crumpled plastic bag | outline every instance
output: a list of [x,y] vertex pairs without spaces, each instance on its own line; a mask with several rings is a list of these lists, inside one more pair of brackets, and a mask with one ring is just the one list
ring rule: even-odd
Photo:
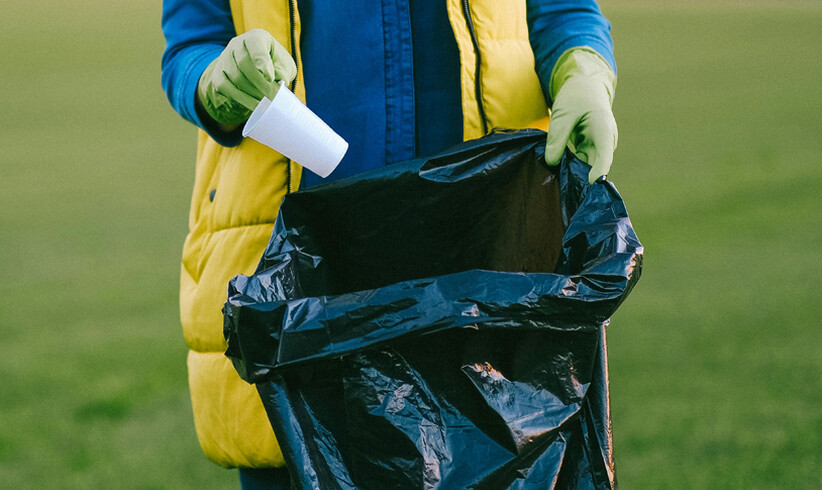
[[545,133],[534,130],[499,133],[465,143],[432,158],[411,160],[289,195],[283,201],[272,237],[255,274],[232,279],[224,311],[227,352],[242,379],[256,384],[297,488],[392,489],[614,488],[616,484],[610,421],[605,326],[640,277],[643,249],[634,232],[621,197],[609,181],[587,185],[588,167],[567,152],[558,168],[543,165]]

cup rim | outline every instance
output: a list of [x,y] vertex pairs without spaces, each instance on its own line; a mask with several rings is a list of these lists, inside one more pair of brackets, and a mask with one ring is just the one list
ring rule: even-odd
[[251,114],[245,124],[242,131],[242,137],[248,137],[265,113],[272,102],[269,98],[263,97]]

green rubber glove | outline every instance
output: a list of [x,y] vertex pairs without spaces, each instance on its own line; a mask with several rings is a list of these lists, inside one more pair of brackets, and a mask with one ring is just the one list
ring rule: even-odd
[[611,107],[616,87],[616,76],[607,62],[598,54],[588,48],[572,48],[561,55],[552,72],[550,90],[553,103],[551,118],[546,142],[545,157],[547,165],[557,165],[567,145],[578,158],[590,165],[589,182],[592,183],[609,172],[618,140],[618,131]]
[[269,33],[262,29],[254,29],[233,38],[221,54],[206,68],[199,81],[197,93],[203,108],[217,122],[226,126],[235,126],[245,122],[262,97],[273,98],[279,87],[278,82],[282,80],[289,85],[297,75],[296,64],[286,49]]

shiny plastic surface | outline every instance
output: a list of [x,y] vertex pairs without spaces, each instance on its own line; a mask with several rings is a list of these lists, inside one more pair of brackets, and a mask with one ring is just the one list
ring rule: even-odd
[[643,249],[634,232],[622,200],[610,181],[587,182],[589,168],[567,153],[558,167],[548,168],[543,164],[545,132],[529,130],[496,134],[461,145],[431,159],[409,161],[289,195],[284,200],[272,238],[254,275],[233,278],[224,310],[228,354],[243,379],[256,384],[296,484],[300,488],[345,489],[390,489],[614,488],[616,483],[611,440],[605,331],[608,320],[640,278]]

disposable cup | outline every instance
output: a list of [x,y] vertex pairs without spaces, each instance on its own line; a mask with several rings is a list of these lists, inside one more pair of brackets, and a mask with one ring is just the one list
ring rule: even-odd
[[307,107],[280,81],[280,87],[272,101],[264,97],[254,110],[243,128],[242,135],[253,139],[277,151],[283,155],[324,178],[331,174],[342,159],[348,148],[348,143]]

